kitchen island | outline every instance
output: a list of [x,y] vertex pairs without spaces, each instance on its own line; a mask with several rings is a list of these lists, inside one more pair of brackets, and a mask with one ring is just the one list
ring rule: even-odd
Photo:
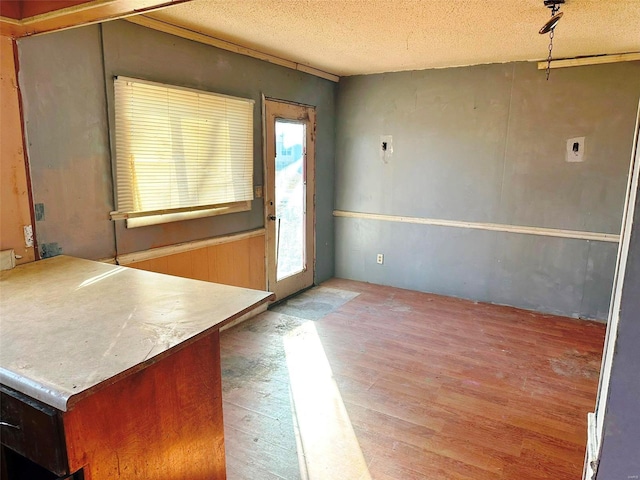
[[0,273],[0,379],[2,418],[3,478],[23,478],[23,471],[29,470],[29,478],[83,478],[87,480],[125,478],[151,480],[160,479],[225,479],[225,467],[219,344],[219,328],[273,298],[271,293],[181,278],[64,256],[58,256]]

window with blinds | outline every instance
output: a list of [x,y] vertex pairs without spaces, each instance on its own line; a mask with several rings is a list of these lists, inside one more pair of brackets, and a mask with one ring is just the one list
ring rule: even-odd
[[129,227],[232,212],[250,209],[250,202],[253,198],[253,100],[232,97],[118,76],[115,80],[115,114],[117,211],[112,213],[112,219],[126,219]]

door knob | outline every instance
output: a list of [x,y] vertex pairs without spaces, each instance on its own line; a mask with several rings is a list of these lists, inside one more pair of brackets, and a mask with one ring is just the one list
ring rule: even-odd
[[274,221],[278,218],[274,215],[269,215],[268,218],[269,220]]

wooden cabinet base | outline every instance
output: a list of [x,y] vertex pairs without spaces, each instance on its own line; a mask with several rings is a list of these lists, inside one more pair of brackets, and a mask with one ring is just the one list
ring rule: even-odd
[[5,446],[1,446],[0,451],[2,458],[2,468],[0,478],[3,480],[84,480],[83,471],[81,470],[73,474],[58,475],[17,453]]
[[63,416],[70,472],[83,468],[85,480],[115,479],[120,478],[147,480],[174,479],[205,480],[226,478],[225,471],[224,435],[222,411],[219,334],[215,331],[146,368],[100,390],[84,399]]
[[[213,480],[226,478],[221,388],[219,334],[216,330],[181,348],[166,353],[160,360],[85,397],[66,412],[60,412],[64,433],[57,447],[66,448],[67,472],[78,472],[69,478],[89,480],[137,479],[142,480]],[[50,473],[3,446],[2,479],[12,480],[26,478],[67,478]]]

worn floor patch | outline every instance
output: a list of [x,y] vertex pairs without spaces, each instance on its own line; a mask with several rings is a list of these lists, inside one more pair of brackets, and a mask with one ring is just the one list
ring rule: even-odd
[[551,367],[556,374],[567,377],[582,377],[590,379],[594,379],[599,377],[600,363],[600,355],[592,353],[581,353],[575,350],[566,350],[560,358],[554,358],[549,360]]
[[285,314],[275,311],[267,311],[246,322],[244,322],[238,327],[249,332],[263,334],[283,335],[295,329],[304,323],[305,319]]
[[278,371],[286,367],[284,353],[284,351],[278,351],[252,358],[241,355],[230,355],[225,357],[222,364],[223,391],[227,391],[242,387],[249,382],[261,381],[265,382],[273,378],[278,376]]
[[282,313],[296,317],[309,320],[319,320],[359,295],[359,293],[350,291],[319,286],[315,287],[292,298],[273,308],[272,311]]

